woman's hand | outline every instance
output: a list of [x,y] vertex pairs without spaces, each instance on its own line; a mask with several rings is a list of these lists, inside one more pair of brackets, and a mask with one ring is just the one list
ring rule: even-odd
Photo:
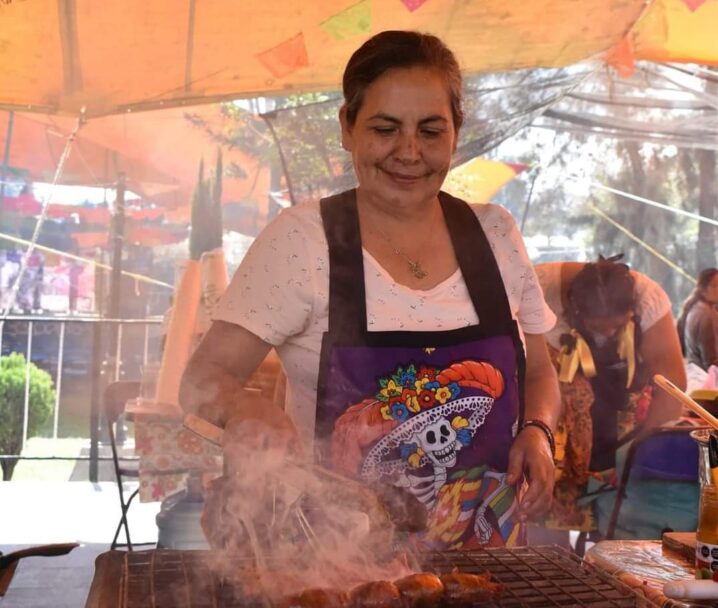
[[[548,439],[543,430],[536,426],[527,426],[518,433],[510,449],[507,482],[518,483],[524,473],[528,481],[528,488],[519,505],[518,517],[521,522],[534,518],[548,510],[551,504],[554,484],[554,465]],[[543,421],[551,430],[556,428],[560,410],[560,396],[556,372],[550,360],[543,335],[525,333],[526,355],[525,407],[524,418]]]
[[234,410],[234,414],[226,424],[223,439],[223,445],[225,464],[225,473],[229,474],[253,471],[265,472],[279,466],[288,459],[296,460],[302,457],[303,451],[300,439],[295,427],[285,412],[269,400],[260,396],[245,391],[240,404]]
[[509,453],[509,461],[506,482],[512,485],[520,481],[524,473],[528,482],[528,489],[521,499],[518,512],[518,519],[523,522],[536,517],[546,512],[551,505],[554,485],[554,464],[548,440],[543,430],[535,426],[527,426],[517,434]]

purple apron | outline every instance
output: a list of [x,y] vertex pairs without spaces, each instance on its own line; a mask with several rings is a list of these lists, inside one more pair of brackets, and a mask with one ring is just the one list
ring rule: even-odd
[[329,248],[330,286],[328,330],[322,338],[317,410],[317,437],[321,440],[324,464],[352,477],[397,485],[410,491],[429,508],[429,524],[419,541],[433,549],[469,548],[517,543],[520,529],[513,517],[517,504],[514,488],[504,483],[509,451],[523,408],[524,353],[516,322],[512,318],[503,282],[489,243],[473,211],[466,203],[442,192],[438,195],[463,277],[481,324],[447,331],[367,331],[366,302],[362,251],[355,190],[321,200],[321,213]]

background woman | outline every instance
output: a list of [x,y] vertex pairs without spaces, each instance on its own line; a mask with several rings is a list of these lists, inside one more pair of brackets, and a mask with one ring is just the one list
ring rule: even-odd
[[[462,123],[462,79],[455,57],[438,38],[413,32],[387,31],[370,38],[350,59],[343,77],[344,102],[340,115],[343,148],[351,153],[358,189],[284,211],[254,242],[219,305],[215,321],[189,363],[181,393],[183,407],[219,424],[249,416],[261,419],[275,432],[289,426],[282,414],[268,404],[242,404],[241,386],[271,347],[276,347],[288,379],[286,411],[305,446],[314,445],[318,460],[346,475],[405,487],[429,508],[429,522],[424,540],[433,547],[465,547],[516,542],[521,521],[547,510],[553,487],[552,432],[558,416],[558,388],[542,334],[554,324],[554,316],[546,306],[515,223],[505,209],[492,205],[470,206],[441,192]],[[529,486],[519,506],[515,488],[525,473]]]
[[706,371],[712,365],[718,364],[718,312],[715,307],[718,302],[718,268],[707,268],[700,272],[696,286],[684,303],[677,324],[678,331],[683,352],[688,362],[693,363]]
[[662,374],[685,389],[685,372],[668,296],[659,285],[646,276],[614,261],[602,259],[595,263],[563,262],[536,265],[536,271],[548,304],[559,318],[557,324],[547,335],[550,353],[558,371],[563,412],[559,427],[557,478],[553,505],[546,523],[547,527],[568,530],[594,531],[598,527],[591,502],[579,501],[585,494],[589,479],[604,481],[611,479],[616,462],[616,450],[636,434],[638,428],[649,429],[679,417],[680,405],[663,391],[653,391],[650,383],[653,374]]

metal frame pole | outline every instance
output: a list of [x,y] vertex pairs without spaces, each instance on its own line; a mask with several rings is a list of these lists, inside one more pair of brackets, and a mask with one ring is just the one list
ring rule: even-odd
[[0,207],[4,204],[5,184],[7,174],[7,170],[9,166],[9,158],[12,138],[13,134],[14,118],[14,111],[8,111],[8,119],[6,133],[6,137],[3,158],[2,167],[0,167]]
[[31,373],[30,369],[32,353],[33,321],[28,321],[28,335],[26,351],[25,382],[24,404],[23,425],[23,436],[21,448],[21,453],[24,449],[28,439],[29,417],[29,405],[30,393]]
[[60,329],[58,349],[58,358],[56,376],[56,400],[53,421],[53,439],[57,439],[61,392],[64,355],[64,343],[66,324],[63,320],[60,325]]

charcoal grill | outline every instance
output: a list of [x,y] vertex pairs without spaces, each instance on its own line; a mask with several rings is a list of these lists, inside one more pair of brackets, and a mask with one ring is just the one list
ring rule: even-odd
[[[571,553],[558,546],[504,549],[484,549],[462,552],[432,552],[423,554],[420,560],[425,569],[441,573],[458,567],[461,571],[479,574],[489,569],[494,578],[505,585],[505,591],[499,602],[482,604],[486,608],[514,608],[575,607],[620,608],[655,606],[644,597],[639,597],[630,588],[608,574],[584,562]],[[86,608],[230,608],[264,606],[264,602],[251,601],[241,595],[241,591],[225,583],[212,570],[210,553],[203,551],[154,550],[138,552],[108,552],[98,558],[94,580]],[[249,560],[237,559],[237,570],[249,568]]]

